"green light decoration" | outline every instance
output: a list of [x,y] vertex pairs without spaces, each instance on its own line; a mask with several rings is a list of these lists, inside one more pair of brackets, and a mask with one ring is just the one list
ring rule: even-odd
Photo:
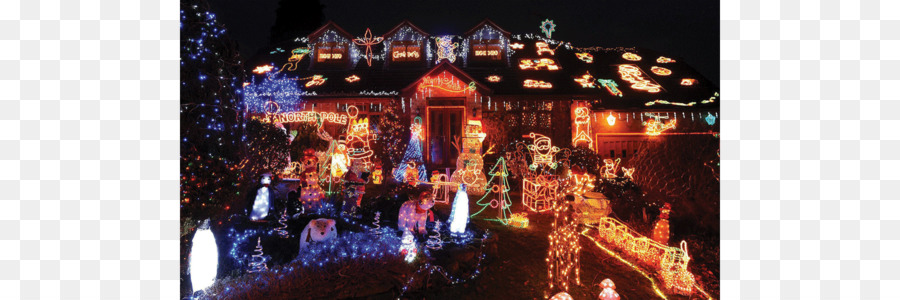
[[[505,159],[501,156],[490,172],[492,176],[485,186],[486,194],[475,203],[483,208],[469,217],[471,218],[483,212],[489,207],[494,208],[499,208],[498,217],[494,219],[485,219],[491,221],[498,221],[504,225],[508,225],[511,216],[511,212],[510,208],[512,203],[508,193],[510,190],[507,178],[509,174]],[[499,199],[487,199],[495,193],[498,195]],[[499,175],[499,178],[496,182],[494,181]],[[495,184],[489,184],[493,182]]]
[[552,32],[554,32],[556,26],[552,20],[546,19],[542,22],[540,27],[542,31],[547,37],[549,39],[551,38]]

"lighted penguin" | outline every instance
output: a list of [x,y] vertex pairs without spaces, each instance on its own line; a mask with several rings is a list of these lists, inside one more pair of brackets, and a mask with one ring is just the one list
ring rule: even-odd
[[302,231],[300,239],[300,251],[307,249],[312,242],[323,242],[335,238],[337,235],[336,222],[332,219],[321,218],[319,219],[311,220]]
[[398,229],[415,233],[422,235],[426,235],[426,217],[433,223],[434,219],[433,213],[430,209],[434,206],[434,200],[431,191],[424,191],[418,195],[418,199],[411,199],[403,203],[399,211],[398,220]]
[[264,174],[260,180],[261,186],[256,192],[253,199],[252,205],[249,209],[249,215],[251,220],[258,221],[265,219],[270,211],[274,209],[274,193],[269,186],[270,186],[271,182],[270,174]]

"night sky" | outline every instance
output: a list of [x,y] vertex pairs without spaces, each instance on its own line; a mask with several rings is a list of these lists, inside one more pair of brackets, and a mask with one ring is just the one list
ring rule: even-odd
[[[325,20],[331,20],[352,34],[362,36],[366,28],[371,28],[374,35],[381,35],[406,18],[432,35],[451,34],[461,35],[487,17],[504,29],[514,34],[525,33],[540,33],[539,23],[546,18],[553,19],[557,29],[552,35],[553,39],[572,42],[573,46],[580,47],[600,46],[605,47],[643,47],[657,50],[682,59],[713,82],[719,82],[719,0],[671,1],[622,0],[548,1],[521,0],[517,1],[475,0],[441,1],[427,0],[354,1],[347,0],[323,0]],[[268,43],[270,29],[274,22],[278,0],[210,0],[212,9],[234,38],[239,42],[243,56],[249,58]]]

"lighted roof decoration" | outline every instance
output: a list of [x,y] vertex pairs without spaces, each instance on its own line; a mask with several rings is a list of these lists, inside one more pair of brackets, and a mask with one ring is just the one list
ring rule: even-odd
[[[311,41],[312,45],[325,44],[333,43],[348,48],[348,52],[350,57],[349,61],[354,63],[358,61],[360,52],[357,47],[351,47],[350,44],[354,42],[340,33],[333,28],[330,28],[325,31],[318,38],[313,41]],[[324,53],[326,56],[321,57],[330,60],[342,60],[344,56],[339,53]],[[309,51],[315,53],[318,55],[323,55],[316,52],[314,48]]]
[[661,67],[653,66],[651,68],[651,72],[652,72],[657,75],[663,76],[667,76],[672,74],[672,71],[669,69]]
[[285,110],[295,110],[302,101],[300,96],[304,93],[298,87],[296,80],[276,73],[269,73],[259,83],[254,76],[252,82],[243,88],[243,105],[249,112],[254,113],[264,112],[266,103],[272,101],[285,108]]
[[542,41],[537,41],[535,45],[536,45],[538,55],[542,55],[544,53],[548,53],[551,55],[555,55],[555,50],[549,48],[549,46],[546,42]]
[[548,58],[541,58],[539,59],[521,59],[519,66],[521,70],[549,70],[554,71],[560,69],[555,60]]
[[584,88],[596,88],[595,84],[595,80],[593,76],[588,73],[590,72],[588,72],[580,78],[575,78],[574,81],[578,82]]
[[602,86],[607,89],[608,92],[612,95],[620,97],[623,97],[623,93],[617,88],[618,84],[614,81],[610,79],[597,79],[596,82],[600,84]]
[[417,87],[417,92],[425,92],[426,89],[433,88],[439,89],[451,93],[464,93],[470,91],[475,91],[476,87],[475,83],[473,82],[466,84],[453,76],[448,76],[445,72],[441,75],[437,76],[430,76],[424,77]]
[[677,61],[675,60],[667,57],[661,56],[660,57],[656,59],[657,63],[673,63]]
[[576,53],[576,57],[581,60],[587,63],[592,63],[593,61],[593,55],[589,53],[585,52],[578,52],[580,53]]
[[631,83],[631,88],[637,90],[641,90],[646,91],[650,93],[658,93],[661,89],[660,85],[652,83],[648,79],[644,78],[643,74],[637,66],[633,65],[619,65],[618,71],[622,79]]
[[353,40],[353,43],[357,45],[366,47],[366,58],[368,66],[371,66],[372,56],[373,58],[373,53],[371,47],[382,42],[383,37],[373,37],[371,30],[367,28],[363,38],[357,38]]
[[274,66],[270,65],[259,65],[261,66],[257,66],[252,72],[258,74],[264,74],[269,72],[273,70]]
[[353,74],[355,75],[351,75],[345,78],[346,81],[350,83],[358,82],[360,79],[357,75]]
[[307,88],[316,86],[320,86],[325,83],[327,79],[322,75],[313,75],[310,79],[305,85]]
[[652,136],[656,136],[660,135],[664,131],[670,129],[674,129],[676,124],[676,120],[672,119],[672,120],[663,124],[662,119],[668,119],[668,116],[662,116],[658,113],[645,113],[645,115],[652,118],[642,123],[646,126],[646,135]]
[[697,82],[697,80],[696,79],[688,78],[683,78],[681,82],[681,85],[684,86],[691,86],[696,84]]
[[642,58],[636,54],[631,52],[627,52],[622,55],[622,58],[631,61],[640,61]]
[[524,44],[520,43],[511,43],[510,46],[511,49],[514,49],[519,50],[524,48]]
[[[398,55],[398,59],[402,52],[405,58],[417,58],[421,56],[425,56],[423,60],[428,61],[432,59],[431,43],[425,41],[427,34],[407,21],[406,20],[392,30],[384,34],[384,39],[383,43],[385,50],[391,52],[391,55]],[[415,42],[413,46],[419,46],[420,50],[418,51],[394,51],[393,46],[395,41]],[[391,60],[386,60],[385,63],[389,64]]]
[[440,36],[435,38],[435,43],[438,47],[437,52],[437,59],[435,63],[440,63],[441,60],[446,59],[451,63],[455,62],[456,58],[455,50],[458,46],[458,43],[452,42],[452,36]]
[[290,71],[294,71],[298,68],[298,63],[310,52],[309,48],[302,47],[300,48],[296,48],[291,51],[292,55],[289,58],[287,63],[285,63],[281,70],[278,72],[286,70]]
[[546,82],[545,81],[526,79],[523,83],[523,87],[528,88],[534,88],[549,89],[553,87],[552,83]]
[[555,25],[553,21],[548,19],[546,19],[541,23],[540,27],[542,31],[546,36],[549,40],[550,39],[552,34],[555,30],[556,25]]
[[497,75],[491,75],[486,78],[489,82],[497,82],[501,81],[502,77]]

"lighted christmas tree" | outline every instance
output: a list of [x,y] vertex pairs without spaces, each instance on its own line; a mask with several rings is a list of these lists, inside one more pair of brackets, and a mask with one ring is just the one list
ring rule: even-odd
[[501,156],[491,170],[489,174],[492,176],[485,187],[486,194],[475,204],[482,206],[481,210],[471,215],[471,217],[478,215],[484,211],[489,207],[499,209],[498,216],[496,219],[487,219],[498,221],[505,225],[509,224],[509,219],[511,215],[510,207],[512,203],[508,193],[510,189],[507,179],[509,175],[505,159]]
[[263,248],[261,245],[261,238],[258,238],[258,244],[251,259],[249,273],[256,273],[269,270],[266,263],[266,257],[264,257]]
[[442,242],[440,232],[441,221],[437,220],[433,229],[434,233],[430,235],[426,243],[426,247],[432,250],[437,250],[442,249]]
[[422,150],[422,141],[424,138],[422,131],[422,121],[420,117],[416,117],[411,127],[411,137],[406,151],[401,162],[397,167],[393,175],[398,182],[408,182],[406,179],[408,162],[413,162],[418,170],[419,181],[427,181],[427,177]]
[[289,237],[289,234],[287,230],[287,212],[285,208],[281,217],[278,222],[281,226],[274,228],[275,231],[280,237],[285,238]]
[[373,223],[373,227],[370,231],[376,235],[381,235],[382,231],[380,223],[380,218],[381,212],[376,212],[375,217]]

